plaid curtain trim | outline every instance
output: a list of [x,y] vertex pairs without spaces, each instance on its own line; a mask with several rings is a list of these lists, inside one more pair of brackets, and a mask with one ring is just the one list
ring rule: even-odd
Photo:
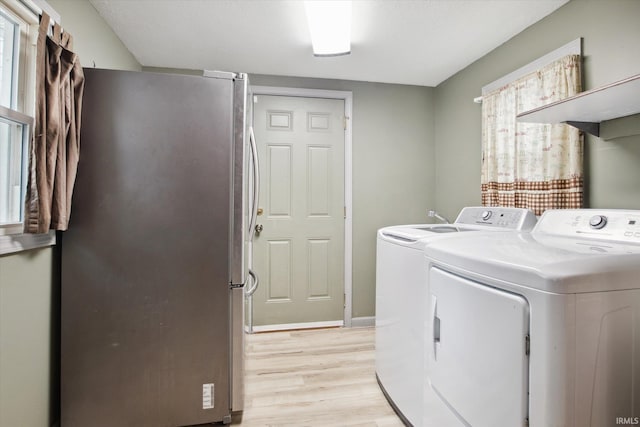
[[575,178],[542,182],[515,182],[507,183],[491,182],[482,184],[482,206],[500,206],[526,208],[531,210],[537,215],[541,215],[546,209],[575,209],[582,208],[584,203],[583,186],[583,180],[580,176]]

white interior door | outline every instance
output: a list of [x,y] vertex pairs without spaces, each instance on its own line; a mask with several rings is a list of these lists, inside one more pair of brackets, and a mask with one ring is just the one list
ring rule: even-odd
[[260,215],[257,222],[261,229],[254,241],[254,268],[261,278],[261,284],[253,298],[253,324],[258,327],[266,325],[296,325],[310,323],[343,321],[344,312],[344,227],[345,223],[344,180],[344,142],[345,138],[344,117],[344,100],[281,96],[259,95],[254,98],[254,125],[261,167]]

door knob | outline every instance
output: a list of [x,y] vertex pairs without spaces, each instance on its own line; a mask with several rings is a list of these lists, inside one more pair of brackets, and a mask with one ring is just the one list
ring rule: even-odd
[[263,230],[263,225],[261,224],[256,224],[255,229],[255,233],[258,237]]

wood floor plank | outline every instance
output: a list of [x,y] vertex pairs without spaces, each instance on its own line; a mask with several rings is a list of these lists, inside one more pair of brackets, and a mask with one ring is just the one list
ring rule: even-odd
[[241,417],[234,417],[233,425],[248,427],[327,427],[331,426],[350,427],[403,427],[402,423],[384,397],[375,379],[374,328],[331,328],[325,329],[264,333],[247,335],[245,391],[245,409]]

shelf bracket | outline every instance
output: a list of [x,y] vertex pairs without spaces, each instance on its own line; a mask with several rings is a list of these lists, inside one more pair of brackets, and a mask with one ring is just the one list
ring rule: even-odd
[[599,136],[600,130],[600,123],[594,122],[589,122],[569,121],[564,122],[570,125],[583,131],[595,136]]

